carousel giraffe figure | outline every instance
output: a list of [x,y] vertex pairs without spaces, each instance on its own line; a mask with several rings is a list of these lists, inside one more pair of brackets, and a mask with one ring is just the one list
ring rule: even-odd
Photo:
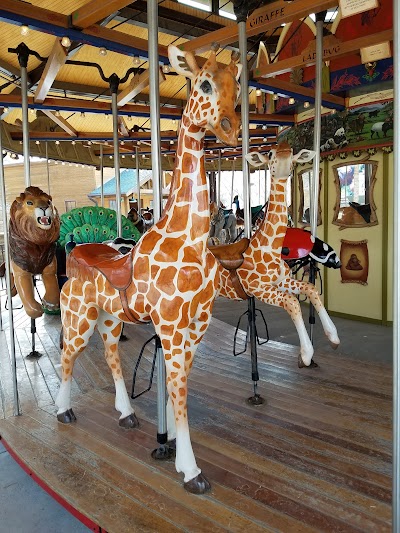
[[118,344],[123,322],[142,323],[152,321],[162,344],[166,367],[169,398],[169,417],[173,413],[169,438],[176,436],[176,470],[184,473],[185,490],[200,494],[210,489],[210,485],[197,466],[191,444],[187,414],[187,379],[197,347],[207,330],[217,289],[217,262],[206,246],[210,224],[209,195],[204,165],[204,139],[207,127],[225,144],[235,146],[237,142],[240,122],[235,110],[240,88],[238,81],[242,67],[234,59],[223,69],[217,65],[215,50],[200,70],[192,52],[182,52],[172,44],[169,48],[170,62],[176,72],[192,79],[192,91],[182,116],[173,181],[168,202],[160,220],[146,232],[131,253],[123,256],[106,245],[90,244],[76,246],[67,259],[67,274],[69,279],[64,286],[61,295],[63,334],[62,365],[62,381],[56,402],[59,422],[68,423],[77,420],[71,408],[71,385],[74,362],[86,346],[96,326],[104,342],[106,359],[114,378],[116,394],[115,407],[121,413],[119,423],[121,427],[132,428],[138,425],[123,379],[118,351]]
[[316,310],[332,347],[337,348],[340,342],[334,325],[322,303],[316,287],[311,283],[297,280],[291,277],[291,270],[281,256],[288,221],[286,195],[286,183],[291,173],[293,163],[298,162],[304,163],[310,161],[316,152],[304,149],[294,156],[289,143],[282,143],[269,152],[269,158],[257,152],[252,152],[245,157],[253,166],[269,165],[271,184],[270,196],[266,216],[256,232],[252,236],[248,245],[243,254],[243,262],[233,275],[225,268],[219,266],[219,294],[231,299],[242,299],[252,296],[270,305],[281,307],[289,313],[299,335],[300,345],[299,366],[310,366],[314,350],[304,323],[299,302],[295,295],[301,294],[307,296]]

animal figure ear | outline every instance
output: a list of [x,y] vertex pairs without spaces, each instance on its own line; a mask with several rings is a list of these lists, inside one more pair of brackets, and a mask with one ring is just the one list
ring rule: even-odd
[[304,163],[308,162],[314,158],[316,154],[316,152],[311,150],[303,149],[293,156],[293,162],[297,162]]
[[243,65],[240,63],[238,63],[239,57],[240,57],[238,53],[234,51],[231,55],[231,62],[226,68],[226,70],[230,71],[232,74],[236,79],[238,82],[241,73]]
[[168,54],[171,65],[177,73],[186,77],[191,78],[195,78],[200,70],[197,64],[194,54],[191,52],[182,51],[177,47],[173,45],[168,45]]
[[251,166],[258,167],[263,165],[269,162],[269,161],[268,157],[267,157],[262,154],[258,152],[250,152],[245,156],[248,162]]

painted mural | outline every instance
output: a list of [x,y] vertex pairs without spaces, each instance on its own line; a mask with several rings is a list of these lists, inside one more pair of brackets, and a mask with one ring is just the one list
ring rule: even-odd
[[[326,155],[343,151],[348,151],[378,146],[389,145],[393,144],[393,100],[388,101],[372,103],[332,114],[330,113],[322,116],[321,125],[321,153]],[[310,119],[293,127],[284,129],[278,136],[278,141],[288,141],[295,153],[304,148],[309,149],[313,148],[314,120]]]

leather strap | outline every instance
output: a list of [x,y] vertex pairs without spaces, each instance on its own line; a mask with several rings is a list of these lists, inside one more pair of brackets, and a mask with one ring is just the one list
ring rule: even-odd
[[127,297],[126,290],[120,290],[119,293],[123,309],[130,322],[137,324],[143,324],[143,322],[142,322],[136,318],[130,309],[128,303]]
[[230,275],[230,279],[235,290],[239,298],[243,299],[241,300],[246,300],[250,298],[250,296],[246,294],[241,283],[236,270],[231,270],[229,271]]

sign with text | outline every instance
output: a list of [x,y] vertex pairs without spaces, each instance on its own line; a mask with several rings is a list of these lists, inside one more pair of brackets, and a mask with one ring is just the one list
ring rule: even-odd
[[369,10],[374,9],[379,7],[379,0],[339,0],[339,4],[341,9],[342,17],[343,18],[358,14]]
[[391,57],[391,50],[389,42],[384,42],[379,44],[362,48],[360,50],[362,64],[371,63],[379,60],[384,59]]

